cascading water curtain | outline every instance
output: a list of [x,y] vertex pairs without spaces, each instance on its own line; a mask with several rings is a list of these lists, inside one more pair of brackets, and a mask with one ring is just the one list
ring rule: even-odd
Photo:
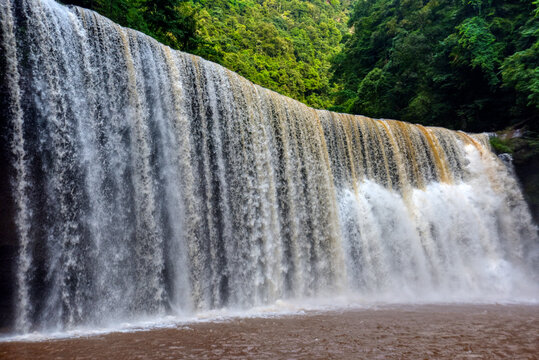
[[14,301],[17,331],[63,328],[173,313],[178,314],[225,307],[244,309],[282,299],[354,294],[371,301],[538,301],[538,267],[537,232],[512,173],[490,150],[486,136],[317,110],[258,86],[220,66],[191,55],[169,49],[141,33],[121,27],[91,11],[60,5],[51,0],[3,0],[0,5],[2,69],[10,182],[18,246]]

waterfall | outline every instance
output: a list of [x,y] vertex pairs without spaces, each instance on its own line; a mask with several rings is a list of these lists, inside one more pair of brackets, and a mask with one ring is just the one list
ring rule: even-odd
[[59,5],[51,0],[3,0],[0,5],[4,136],[9,182],[18,253],[15,265],[13,302],[16,332],[68,328],[114,320],[187,313],[224,308],[246,309],[283,300],[354,294],[373,301],[538,301],[538,234],[511,170],[490,151],[488,136],[312,109],[298,102],[254,84],[217,64],[171,49],[138,32],[120,26],[89,10]]

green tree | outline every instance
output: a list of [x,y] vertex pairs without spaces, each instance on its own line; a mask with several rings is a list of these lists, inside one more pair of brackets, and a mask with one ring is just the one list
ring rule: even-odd
[[[503,81],[505,86],[514,88],[518,93],[518,98],[519,104],[522,104],[539,109],[539,0],[533,1],[536,6],[533,17],[529,19],[521,31],[521,50],[506,58],[501,66]],[[537,123],[534,128],[537,129]]]
[[188,50],[192,50],[196,49],[197,45],[196,33],[197,27],[195,10],[190,1],[184,0],[145,0],[143,3],[143,16],[151,35],[164,44],[176,49]]
[[[409,121],[474,131],[494,130],[523,121],[537,120],[538,59],[537,30],[537,3],[521,0],[506,1],[496,0],[427,1],[413,0],[375,0],[356,2],[348,25],[355,30],[346,40],[344,50],[334,61],[334,81],[343,84],[343,89],[335,94],[335,109],[373,116],[392,117]],[[380,70],[392,86],[377,87],[377,99],[365,87]]]
[[145,33],[155,38],[159,41],[175,49],[190,51],[194,51],[199,45],[200,41],[197,37],[197,12],[191,1],[187,0],[65,0],[64,3],[74,5],[90,8],[109,18],[113,21],[121,25],[135,29]]

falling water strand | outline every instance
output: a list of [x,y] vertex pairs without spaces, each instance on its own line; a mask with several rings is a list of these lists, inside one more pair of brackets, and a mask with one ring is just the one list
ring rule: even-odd
[[11,10],[12,5],[10,0],[0,4],[0,14],[4,54],[6,63],[7,87],[10,91],[8,95],[11,107],[7,109],[12,119],[11,148],[13,155],[15,171],[15,180],[14,197],[16,202],[17,214],[15,218],[18,234],[20,247],[19,251],[16,282],[18,291],[17,296],[17,308],[16,329],[27,333],[30,325],[29,321],[30,305],[28,280],[30,276],[31,262],[30,245],[31,239],[27,205],[29,200],[27,195],[28,187],[28,170],[25,161],[25,143],[23,125],[23,116],[20,101],[20,90],[19,86],[20,76],[18,70],[18,60],[14,32],[14,22]]
[[538,301],[538,233],[511,170],[491,152],[487,136],[312,109],[300,103],[263,88],[218,65],[195,56],[175,51],[136,31],[126,29],[89,10],[63,6],[51,0],[5,0],[0,5],[3,88],[7,89],[10,173],[19,250],[16,277],[16,328],[19,332],[87,326],[173,314],[179,315],[220,308],[247,309],[288,299],[330,298],[336,295],[371,301]]

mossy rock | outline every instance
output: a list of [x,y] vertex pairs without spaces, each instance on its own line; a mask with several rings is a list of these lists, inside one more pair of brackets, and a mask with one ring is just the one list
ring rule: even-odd
[[490,143],[494,151],[498,154],[507,153],[512,154],[513,150],[510,145],[509,145],[507,140],[503,140],[498,137],[491,137],[490,139]]

